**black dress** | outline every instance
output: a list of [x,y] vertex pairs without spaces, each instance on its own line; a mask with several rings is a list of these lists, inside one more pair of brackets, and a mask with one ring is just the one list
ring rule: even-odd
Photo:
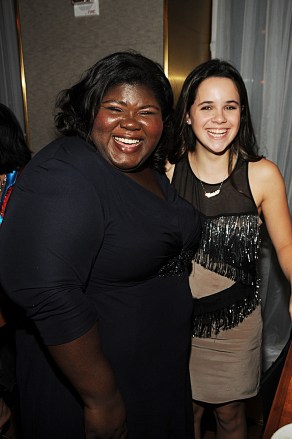
[[4,219],[0,236],[0,268],[1,280],[9,296],[26,310],[28,320],[25,329],[18,331],[18,380],[21,396],[22,424],[24,438],[79,439],[84,437],[82,405],[74,391],[53,364],[44,346],[69,342],[83,335],[98,319],[104,353],[110,362],[126,405],[129,439],[181,439],[193,437],[192,413],[188,366],[192,301],[188,280],[187,264],[198,243],[200,231],[200,221],[197,213],[191,205],[180,198],[164,176],[156,174],[166,198],[161,199],[138,184],[110,165],[91,147],[77,137],[57,140],[39,152],[26,168],[13,193]]

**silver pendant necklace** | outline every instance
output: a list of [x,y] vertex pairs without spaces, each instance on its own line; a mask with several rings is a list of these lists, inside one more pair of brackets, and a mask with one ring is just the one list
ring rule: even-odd
[[224,180],[220,183],[220,185],[218,189],[212,192],[208,192],[206,191],[202,181],[199,179],[201,185],[204,193],[205,197],[209,198],[219,195],[223,184]]
[[204,193],[205,197],[210,198],[214,197],[220,194],[222,186],[226,177],[226,175],[220,184],[218,189],[212,192],[207,192],[200,177],[200,176],[196,162],[195,164],[196,169],[198,176],[198,178],[199,180]]

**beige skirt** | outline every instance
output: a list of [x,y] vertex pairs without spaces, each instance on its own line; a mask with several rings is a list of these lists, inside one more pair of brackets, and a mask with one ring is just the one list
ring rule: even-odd
[[222,332],[209,338],[201,338],[193,337],[190,364],[190,369],[192,388],[192,395],[194,400],[210,403],[218,404],[253,397],[258,393],[261,373],[261,353],[262,325],[261,308],[259,305],[243,322],[234,328]]

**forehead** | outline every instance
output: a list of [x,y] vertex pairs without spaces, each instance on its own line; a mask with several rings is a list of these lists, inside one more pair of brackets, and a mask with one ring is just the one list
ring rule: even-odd
[[237,87],[232,79],[223,77],[211,77],[202,81],[197,90],[196,99],[208,98],[208,96],[213,98],[218,97],[226,97],[228,100],[232,98],[239,100],[239,93]]
[[106,100],[119,100],[127,102],[129,100],[145,100],[149,101],[154,102],[158,104],[156,97],[152,89],[144,84],[135,83],[133,84],[123,83],[121,84],[117,84],[112,86],[108,88],[103,97],[103,101]]

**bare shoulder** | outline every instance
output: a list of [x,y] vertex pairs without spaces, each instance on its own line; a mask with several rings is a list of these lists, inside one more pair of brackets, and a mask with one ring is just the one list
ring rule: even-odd
[[279,196],[280,193],[285,194],[285,187],[284,180],[280,171],[277,165],[273,162],[267,159],[263,158],[256,162],[249,162],[249,179],[251,190],[255,200],[258,207],[260,207],[264,201],[268,199],[272,199]]
[[265,158],[262,158],[261,160],[254,162],[249,162],[249,171],[250,175],[263,179],[269,179],[275,176],[276,177],[281,175],[280,171],[277,165],[273,162],[272,161]]
[[251,185],[255,187],[259,185],[265,185],[265,187],[270,187],[276,184],[283,184],[283,178],[281,173],[277,165],[273,162],[267,159],[263,158],[261,160],[254,162],[249,162],[249,177]]
[[174,173],[175,165],[168,162],[167,162],[165,167],[166,171],[166,175],[171,183],[172,180],[173,174]]

